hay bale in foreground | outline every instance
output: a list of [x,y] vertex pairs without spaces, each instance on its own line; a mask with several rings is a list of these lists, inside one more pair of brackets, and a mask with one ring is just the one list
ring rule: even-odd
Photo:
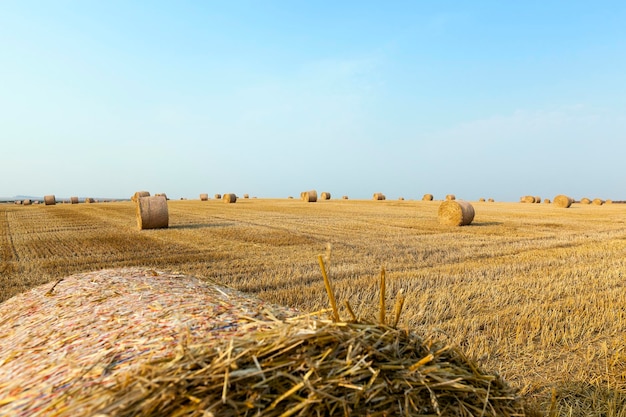
[[136,202],[134,203],[138,202],[139,198],[142,197],[146,197],[150,196],[150,193],[147,191],[136,191],[131,198],[131,201]]
[[55,195],[48,195],[44,196],[44,201],[45,205],[54,205],[56,204],[56,200]]
[[208,198],[208,194],[204,193],[202,194],[200,194],[199,197],[201,201],[208,201],[209,197]]
[[150,229],[167,228],[169,223],[167,200],[164,196],[152,196],[150,197],[139,197],[136,207],[136,216],[139,230]]
[[6,336],[0,339],[0,414],[21,417],[34,414],[59,417],[99,414],[118,417],[164,415],[191,416],[286,416],[437,415],[444,416],[473,415],[508,417],[524,415],[524,405],[517,392],[496,374],[487,373],[455,347],[418,335],[414,331],[366,322],[337,323],[264,302],[231,289],[184,275],[131,268],[73,275],[53,284],[42,285],[0,304],[0,334]]
[[569,208],[573,202],[573,200],[571,197],[564,195],[558,195],[554,197],[553,202],[554,205],[561,208]]
[[433,201],[434,197],[432,194],[424,194],[423,198],[421,199],[424,201]]
[[236,203],[237,199],[237,198],[236,194],[232,193],[226,193],[228,194],[224,194],[222,198],[223,202],[228,203]]
[[438,218],[440,224],[450,226],[463,226],[471,224],[475,215],[474,207],[467,201],[459,201],[449,200],[441,203],[438,210]]
[[303,191],[301,194],[301,199],[305,202],[316,202],[317,200],[317,191],[315,190],[311,190],[309,191]]

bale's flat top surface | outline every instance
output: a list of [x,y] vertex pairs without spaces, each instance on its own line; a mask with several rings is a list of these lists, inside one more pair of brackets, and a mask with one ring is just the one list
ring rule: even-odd
[[13,297],[0,305],[0,415],[22,416],[41,415],[55,415],[70,400],[64,396],[69,389],[76,389],[77,384],[87,387],[94,384],[105,386],[114,384],[117,373],[156,359],[174,357],[181,342],[188,346],[200,343],[218,343],[222,339],[244,334],[262,325],[262,321],[295,316],[295,311],[269,304],[237,291],[181,274],[135,268],[122,268],[73,275],[60,280],[51,292],[54,283],[48,283]]

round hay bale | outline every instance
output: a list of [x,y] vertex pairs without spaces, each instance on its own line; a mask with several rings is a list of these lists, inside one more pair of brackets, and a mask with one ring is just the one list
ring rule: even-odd
[[544,204],[551,204],[551,200],[547,198],[543,200]]
[[402,196],[397,199],[400,201],[404,201],[405,200],[404,197],[402,197]]
[[485,202],[486,201],[485,198],[481,198],[483,197],[479,198],[479,200],[477,201],[481,202]]
[[70,203],[73,204],[78,204],[79,202],[79,198],[77,196],[74,196],[70,197]]
[[582,199],[581,197],[580,203],[583,204],[591,204],[591,200],[589,198],[585,197],[583,197]]
[[492,198],[490,198],[489,197],[488,202],[494,202],[496,201]]
[[610,199],[607,199],[605,202],[605,204],[611,204],[614,202]]
[[328,192],[322,192],[321,195],[321,199],[324,200],[330,200],[331,198],[331,194]]
[[541,197],[539,196],[535,196],[534,199],[534,203],[541,203]]
[[236,203],[237,199],[237,198],[236,194],[232,193],[226,193],[228,194],[224,194],[222,198],[223,202],[228,203]]
[[[517,390],[497,374],[490,374],[458,348],[408,329],[366,322],[334,322],[275,305],[229,288],[182,274],[134,268],[123,268],[76,274],[19,294],[0,305],[0,361],[5,378],[0,385],[3,415],[105,416],[196,415],[234,416],[239,415],[289,416],[297,406],[298,416],[336,415],[338,410],[349,410],[345,415],[470,415],[469,410],[489,410],[486,416],[524,416],[524,403]],[[337,377],[338,368],[351,370]]]
[[22,205],[23,203],[23,201],[21,200],[16,200],[14,203],[17,205]]
[[471,224],[474,218],[475,212],[473,207],[468,201],[463,201],[448,200],[440,204],[438,211],[439,224],[450,226],[463,226]]
[[456,200],[456,196],[452,194],[448,194],[447,196],[446,194],[446,200],[448,201],[452,201]]
[[243,194],[243,198],[245,199],[249,199],[249,194]]
[[215,194],[214,197],[216,200],[220,200],[222,197],[222,195],[220,194]]
[[317,200],[317,191],[315,190],[309,190],[311,191],[306,191],[302,192],[302,200],[306,202],[316,202]]
[[554,197],[553,202],[554,205],[561,208],[569,208],[573,202],[573,200],[571,197],[564,195],[558,195]]
[[84,202],[88,204],[93,203],[96,201],[92,198],[85,198],[85,201]]
[[373,196],[373,200],[377,200],[379,201],[386,200],[386,196],[382,193],[374,193]]
[[592,204],[597,205],[603,205],[604,203],[604,201],[603,200],[599,198],[596,198],[592,200]]
[[150,193],[147,191],[136,191],[131,198],[131,201],[136,202],[138,202],[138,199],[141,197],[146,197],[150,196]]
[[528,196],[525,196],[521,197],[520,202],[525,203],[535,203],[535,198],[537,197],[526,195]]
[[201,201],[208,201],[209,197],[208,198],[208,194],[204,193],[202,195],[201,193],[199,197]]
[[149,196],[147,197],[139,197],[136,206],[136,216],[139,230],[150,229],[167,228],[169,223],[167,200],[164,196]]
[[424,201],[433,201],[434,197],[432,194],[424,194],[423,198],[421,199]]
[[343,194],[342,199],[347,200],[350,198],[346,195],[344,195]]
[[29,199],[24,199],[22,202],[23,205],[31,205],[32,203],[33,202]]
[[56,204],[56,200],[55,195],[48,195],[44,196],[44,201],[45,205],[54,205]]

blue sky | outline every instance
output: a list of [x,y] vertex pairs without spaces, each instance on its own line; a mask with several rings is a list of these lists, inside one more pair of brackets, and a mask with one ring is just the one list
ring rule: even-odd
[[390,199],[452,194],[462,199],[493,198],[500,201],[515,201],[527,194],[551,198],[560,193],[581,197],[626,200],[626,170],[622,169],[626,142],[626,2],[553,1],[479,1],[475,2],[367,1],[60,1],[4,0],[0,4],[0,196],[29,195],[128,197],[138,190],[167,193],[171,198],[197,198],[199,193],[246,193],[261,198],[299,196],[300,191],[312,189],[366,199],[381,191]]

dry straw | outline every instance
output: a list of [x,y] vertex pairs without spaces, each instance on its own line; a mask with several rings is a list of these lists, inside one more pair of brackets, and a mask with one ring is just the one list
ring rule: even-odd
[[136,216],[139,230],[150,229],[167,228],[169,223],[167,200],[164,196],[150,196],[148,197],[139,197],[136,207]]
[[222,198],[221,194],[215,194],[214,197],[217,201],[218,200]]
[[208,201],[209,197],[208,198],[208,194],[204,193],[202,194],[200,194],[199,197],[201,201]]
[[591,204],[591,200],[589,198],[585,197],[583,197],[582,199],[581,197],[580,203],[583,204]]
[[[14,297],[0,306],[0,366],[0,414],[21,417],[33,415],[63,417],[81,415],[120,416],[297,416],[309,417],[325,415],[358,416],[523,416],[525,407],[517,392],[496,374],[488,373],[454,347],[396,326],[404,298],[398,297],[391,326],[382,314],[378,322],[329,320],[320,318],[325,312],[299,315],[296,311],[268,304],[247,295],[183,275],[134,269],[102,271],[73,276]],[[329,298],[333,290],[326,275]]]
[[490,198],[489,197],[488,202],[494,202],[496,201],[492,198]]
[[138,191],[134,193],[135,194],[131,197],[131,201],[136,202],[138,202],[138,199],[141,197],[145,197],[150,196],[150,193],[147,191]]
[[596,198],[592,200],[592,204],[597,205],[603,205],[604,203],[604,201],[603,200],[599,198]]
[[243,194],[243,198],[246,199],[250,198],[249,197],[249,194]]
[[424,201],[433,201],[434,197],[432,194],[424,194],[423,198],[421,199]]
[[311,190],[309,191],[303,191],[301,194],[301,199],[305,202],[316,202],[317,200],[317,191],[315,190]]
[[223,202],[228,203],[236,203],[237,199],[237,198],[236,194],[232,193],[226,193],[228,194],[224,194],[222,198]]
[[520,198],[520,202],[525,203],[535,203],[535,198],[537,197],[527,195]]
[[321,195],[321,200],[329,200],[331,199],[331,195],[330,192],[322,192]]
[[73,204],[78,204],[79,202],[79,198],[77,196],[74,196],[70,197],[70,203]]
[[386,196],[382,193],[374,193],[373,196],[373,200],[386,200]]
[[452,194],[448,194],[447,196],[446,194],[446,200],[448,201],[452,201],[456,200],[456,196]]
[[54,205],[56,204],[56,200],[55,195],[48,195],[44,196],[44,201],[45,205]]
[[574,201],[571,197],[564,195],[558,195],[554,197],[553,202],[554,205],[561,208],[569,208],[573,202]]
[[535,196],[534,199],[534,203],[541,203],[541,197],[539,196]]
[[551,200],[547,198],[543,200],[544,204],[551,204]]
[[441,203],[438,210],[438,218],[440,224],[450,226],[463,226],[471,224],[475,215],[474,207],[467,201],[459,201],[449,200]]
[[22,202],[23,205],[31,205],[32,203],[33,202],[29,199],[24,199]]
[[342,199],[347,200],[348,200],[349,197],[347,195],[343,195],[342,198]]
[[477,201],[481,202],[485,202],[486,201],[485,198],[481,198],[483,197],[479,198],[479,200]]
[[92,198],[88,197],[87,199],[86,197],[84,202],[90,204],[90,203],[94,203],[96,201]]

